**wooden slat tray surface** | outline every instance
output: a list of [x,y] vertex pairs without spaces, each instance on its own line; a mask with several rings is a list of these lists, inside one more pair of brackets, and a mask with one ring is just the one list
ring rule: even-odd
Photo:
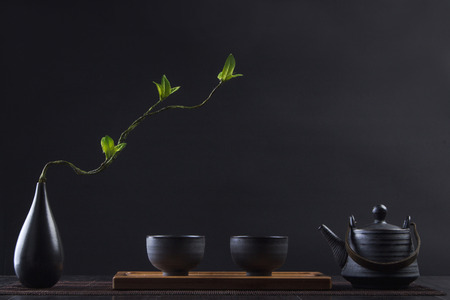
[[326,276],[319,272],[273,272],[271,276],[246,276],[245,272],[229,272],[225,271],[199,272],[190,272],[188,276],[163,276],[161,272],[146,272],[120,271],[113,278],[113,289],[120,290],[220,290],[326,290],[331,289],[331,277]]

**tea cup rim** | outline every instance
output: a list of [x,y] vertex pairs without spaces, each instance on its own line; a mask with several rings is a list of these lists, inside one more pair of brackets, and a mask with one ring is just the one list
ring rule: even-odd
[[233,235],[235,236],[231,236],[230,239],[288,239],[288,236],[278,235],[266,235],[268,236],[261,235],[254,235],[256,236],[250,235]]
[[162,234],[159,234],[155,235],[147,235],[147,238],[164,239],[186,239],[186,238],[190,239],[205,238],[205,236],[204,235],[186,234],[170,234],[166,235]]

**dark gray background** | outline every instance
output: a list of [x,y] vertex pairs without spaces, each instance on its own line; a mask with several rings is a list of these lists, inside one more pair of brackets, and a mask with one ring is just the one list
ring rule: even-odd
[[419,261],[422,274],[449,275],[450,147],[450,1],[227,1],[18,1],[1,3],[0,16],[2,62],[1,157],[1,222],[0,269],[3,274],[13,274],[13,255],[15,242],[30,206],[40,171],[47,160],[66,159],[85,169],[95,169],[103,160],[99,139],[107,134],[117,140],[120,133],[156,100],[156,89],[152,82],[166,74],[173,85],[182,85],[181,90],[167,100],[169,104],[196,104],[203,100],[217,81],[216,77],[230,51],[237,57],[236,71],[246,76],[227,83],[204,108],[193,111],[168,111],[145,122],[129,136],[127,148],[108,170],[99,175],[87,177],[76,176],[69,168],[59,166],[49,169],[47,185],[51,204],[65,247],[65,274],[113,274],[120,270],[153,270],[146,257],[145,238],[147,234],[182,233],[207,235],[206,257],[198,268],[204,270],[236,270],[229,254],[229,236],[239,234],[289,234],[290,248],[284,270],[314,270],[336,275],[339,271],[325,242],[316,229],[323,222],[343,237],[350,214],[354,214],[361,225],[372,221],[371,207],[382,202],[389,207],[388,221],[398,225],[410,214],[417,225],[424,241]]

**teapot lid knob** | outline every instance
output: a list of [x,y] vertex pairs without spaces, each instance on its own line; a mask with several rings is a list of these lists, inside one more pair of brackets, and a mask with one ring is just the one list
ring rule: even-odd
[[372,209],[373,216],[374,214],[375,223],[384,223],[387,213],[387,208],[385,205],[381,204],[374,206],[373,211]]

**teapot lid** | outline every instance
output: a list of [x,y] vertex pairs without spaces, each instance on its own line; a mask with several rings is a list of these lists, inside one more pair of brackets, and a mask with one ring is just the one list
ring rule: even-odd
[[[360,229],[369,230],[405,230],[403,229],[409,227],[409,222],[410,218],[408,217],[405,221],[405,223],[402,228],[398,226],[391,224],[387,223],[385,220],[387,213],[387,207],[384,205],[380,204],[373,207],[372,213],[374,217],[374,222],[363,227]],[[355,227],[355,222],[353,217],[352,217],[350,222],[352,227]]]

